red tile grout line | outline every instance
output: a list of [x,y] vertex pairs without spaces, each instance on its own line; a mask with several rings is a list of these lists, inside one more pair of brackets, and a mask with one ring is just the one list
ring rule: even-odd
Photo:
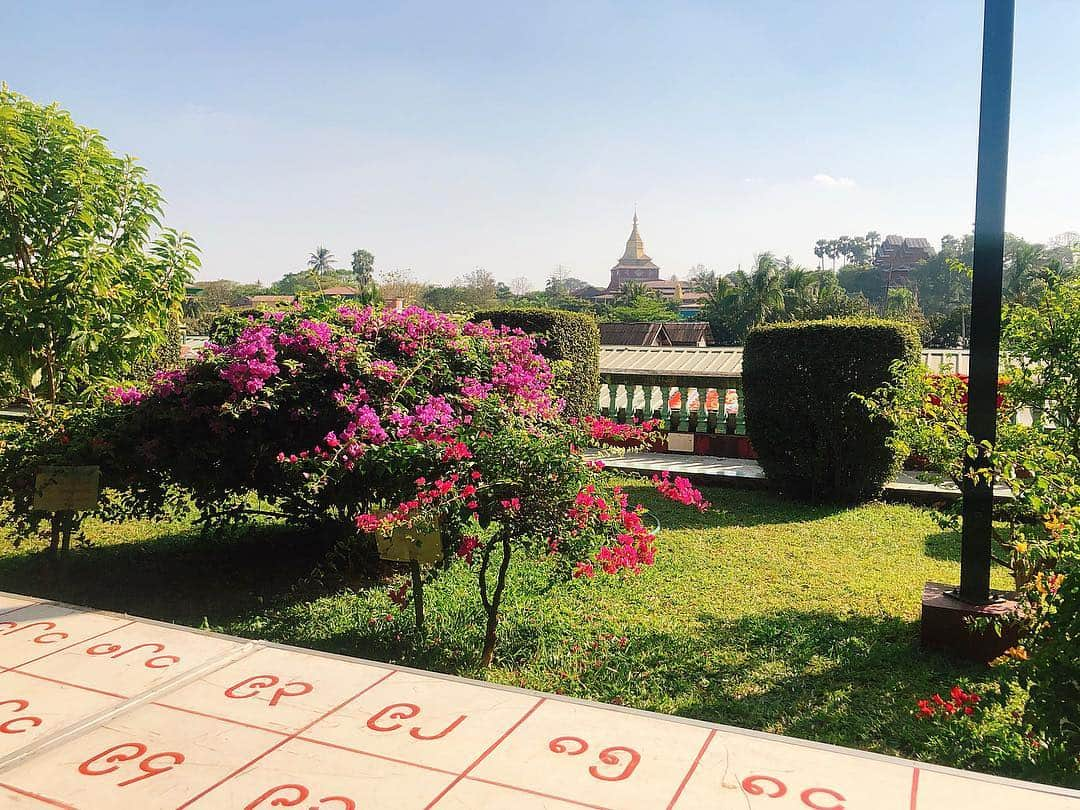
[[150,701],[150,704],[156,706],[226,723],[260,731],[282,737],[290,737],[295,732],[283,731],[222,716],[159,701]]
[[219,787],[227,781],[243,772],[259,761],[280,748],[306,731],[319,722],[328,717],[368,691],[386,680],[397,672],[397,670],[390,670],[387,674],[319,716],[312,721],[278,742],[270,748],[225,776],[212,785],[179,806],[176,810],[183,810]]
[[339,744],[299,735],[296,740],[307,743],[349,752],[359,755],[410,766],[429,771],[451,776],[458,776],[458,772],[426,765],[414,761],[401,759]]
[[51,806],[65,810],[78,810],[74,806],[63,803],[33,792],[21,789],[9,784],[4,783],[0,783],[0,788],[8,790],[12,792],[38,801]]
[[433,807],[509,736],[541,705],[545,702],[547,698],[541,697],[534,705],[492,744],[475,760],[425,806],[424,810],[429,810]]
[[909,810],[917,810],[917,797],[919,784],[920,770],[918,767],[913,768]]
[[98,638],[109,633],[123,629],[136,623],[132,620],[115,627],[109,628],[98,633],[80,639],[67,645],[26,661],[21,662],[13,666],[4,668],[5,671],[14,670],[18,670],[23,667],[41,660],[50,656],[70,649],[88,641]]
[[292,737],[296,741],[348,752],[363,756],[406,765],[433,772],[456,777],[460,772],[427,765],[410,760],[402,759],[308,736],[303,733],[303,729],[293,732],[277,730],[269,727],[238,720],[225,716],[201,711],[159,701],[150,701],[154,705],[165,708],[259,731],[282,737]]
[[15,611],[39,605],[44,603],[38,601],[30,601],[25,604],[0,610],[0,615],[4,615]]
[[552,798],[564,803],[571,804],[596,810],[610,810],[610,808],[600,805],[596,805],[572,799],[559,795],[547,793],[485,778],[470,776],[466,776],[467,781],[478,782],[545,798]]
[[716,729],[711,729],[687,772],[683,778],[670,802],[667,806],[667,810],[672,810],[680,797],[703,757],[707,749],[717,733]]
[[24,671],[18,668],[12,668],[6,671],[11,674],[20,675],[56,684],[115,698],[126,700],[129,696],[117,693],[114,693],[79,684]]

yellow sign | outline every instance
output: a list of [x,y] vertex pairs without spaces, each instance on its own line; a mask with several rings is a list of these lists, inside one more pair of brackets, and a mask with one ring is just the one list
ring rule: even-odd
[[443,558],[442,535],[438,526],[430,526],[397,527],[388,535],[378,534],[377,543],[379,554],[382,559],[393,561],[406,561],[415,560],[422,563],[434,564]]
[[99,494],[100,482],[100,468],[96,466],[42,466],[37,469],[33,506],[36,510],[51,511],[69,511],[90,510],[96,508]]

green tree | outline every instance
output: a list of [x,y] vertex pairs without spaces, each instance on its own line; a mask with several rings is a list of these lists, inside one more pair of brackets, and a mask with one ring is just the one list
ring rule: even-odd
[[785,298],[783,285],[775,255],[768,251],[755,256],[754,268],[750,274],[745,276],[740,274],[737,298],[740,321],[744,334],[754,327],[776,320],[785,310]]
[[159,227],[163,202],[158,188],[146,181],[146,172],[132,157],[112,154],[100,132],[79,125],[57,105],[42,106],[0,84],[0,324],[0,371],[25,395],[43,396],[49,403],[80,396],[104,380],[123,378],[135,365],[152,357],[180,316],[186,285],[199,263],[195,244],[187,234]]
[[351,260],[351,266],[356,285],[360,288],[364,289],[374,284],[374,266],[375,258],[373,254],[363,249],[360,249],[353,252]]
[[336,259],[328,248],[320,246],[308,258],[307,265],[311,273],[318,275],[324,275],[332,273],[336,270],[334,263]]
[[637,281],[627,281],[622,286],[615,300],[616,305],[627,306],[633,305],[640,298],[655,297],[649,289],[643,284]]
[[669,304],[652,295],[646,294],[640,294],[628,302],[611,307],[602,315],[601,319],[608,322],[664,322],[678,320],[678,312]]

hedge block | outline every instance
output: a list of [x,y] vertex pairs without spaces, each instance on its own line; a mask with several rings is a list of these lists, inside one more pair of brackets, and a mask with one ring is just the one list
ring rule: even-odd
[[874,417],[855,395],[869,395],[892,379],[891,365],[898,360],[917,361],[920,348],[916,332],[908,324],[872,319],[820,321],[769,325],[751,330],[744,349],[743,376],[747,433],[770,483],[781,491],[796,498],[813,501],[855,502],[876,497],[899,469],[899,461],[889,444],[890,426],[882,417]]

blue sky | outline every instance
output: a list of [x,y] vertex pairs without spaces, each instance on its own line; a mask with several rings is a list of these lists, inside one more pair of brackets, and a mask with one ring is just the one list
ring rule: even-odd
[[[138,155],[168,198],[167,223],[191,231],[203,249],[203,277],[270,281],[299,268],[316,245],[326,245],[344,262],[356,247],[374,251],[379,269],[411,268],[419,279],[447,282],[479,264],[504,281],[523,275],[539,285],[556,264],[569,265],[577,277],[602,281],[622,250],[636,202],[647,249],[668,276],[700,262],[724,273],[767,249],[812,265],[815,238],[874,230],[938,238],[970,229],[973,207],[982,3],[977,0],[895,2],[762,0],[755,2],[207,2],[9,2],[0,79],[38,101],[58,101],[82,123],[101,129],[116,150]],[[1018,4],[1008,228],[1035,241],[1080,225],[1076,200],[1080,177],[1080,58],[1080,3],[1029,0]]]

